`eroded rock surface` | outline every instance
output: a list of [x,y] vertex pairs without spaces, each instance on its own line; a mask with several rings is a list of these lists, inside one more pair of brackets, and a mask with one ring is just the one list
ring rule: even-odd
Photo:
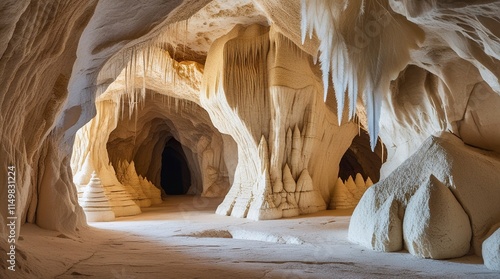
[[[481,256],[481,245],[489,229],[495,225],[500,217],[500,204],[491,196],[500,197],[499,177],[495,170],[500,166],[500,157],[496,153],[482,151],[463,144],[461,140],[452,134],[445,133],[439,136],[430,137],[421,148],[387,178],[369,188],[353,213],[349,230],[349,240],[377,250],[396,251],[403,248],[403,238],[409,251],[414,254],[423,257],[441,258],[458,257],[467,254],[470,235],[472,231],[471,250]],[[393,199],[396,206],[391,210],[386,210],[388,201]],[[393,220],[386,216],[394,216],[395,224],[389,224],[386,220]],[[378,239],[386,239],[382,245],[378,245]],[[380,226],[390,229],[378,230]],[[392,229],[399,232],[391,234]],[[478,191],[476,187],[481,187],[482,191]]]

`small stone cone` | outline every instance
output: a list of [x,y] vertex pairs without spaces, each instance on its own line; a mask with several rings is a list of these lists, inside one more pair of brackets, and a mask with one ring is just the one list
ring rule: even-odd
[[338,178],[337,182],[334,188],[332,198],[330,204],[330,209],[347,209],[355,207],[352,205],[354,197],[353,196],[349,191],[343,182],[341,178]]
[[153,185],[150,181],[145,178],[141,176],[139,176],[140,182],[145,194],[151,201],[152,205],[160,204],[162,203],[161,194],[161,190]]
[[108,197],[106,196],[103,185],[101,184],[101,180],[97,176],[95,172],[93,172],[89,183],[85,188],[83,195],[81,199],[81,205],[84,211],[89,222],[111,221],[115,219],[115,215],[111,208]]
[[360,173],[357,173],[355,178],[355,182],[357,190],[357,191],[354,195],[358,203],[359,199],[360,200],[364,193],[366,189],[366,185],[365,181]]
[[370,178],[371,177],[368,177],[365,184],[366,189],[367,189],[374,184]]

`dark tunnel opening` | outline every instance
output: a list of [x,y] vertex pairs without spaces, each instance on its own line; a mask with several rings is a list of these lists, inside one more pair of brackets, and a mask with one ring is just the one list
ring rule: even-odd
[[385,158],[383,158],[383,154],[386,153],[384,144],[379,139],[374,151],[371,150],[369,141],[369,136],[367,132],[361,129],[360,132],[353,140],[351,145],[342,158],[339,165],[339,177],[345,182],[350,176],[354,179],[359,172],[362,175],[364,179],[370,178],[373,182],[377,182],[380,177],[380,170]]
[[166,144],[162,154],[161,179],[161,185],[166,195],[185,195],[188,191],[191,184],[191,177],[189,167],[181,144],[172,137]]
[[355,177],[357,173],[360,173],[363,177],[365,179],[367,178],[367,174],[364,172],[363,167],[358,161],[356,157],[356,153],[355,155],[353,151],[354,150],[348,149],[340,161],[339,176],[343,181],[347,180],[349,176]]

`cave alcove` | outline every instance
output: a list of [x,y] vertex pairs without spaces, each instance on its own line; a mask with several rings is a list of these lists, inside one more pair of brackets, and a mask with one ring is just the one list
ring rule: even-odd
[[386,154],[385,147],[379,138],[374,151],[371,150],[370,145],[369,134],[361,128],[359,132],[354,138],[351,145],[347,150],[341,159],[339,166],[339,177],[345,182],[350,176],[354,179],[359,172],[365,180],[369,177],[374,183],[378,182],[380,178],[380,170],[384,161],[383,154]]
[[191,185],[191,176],[185,153],[183,151],[181,143],[172,137],[166,143],[162,153],[161,170],[161,186],[166,195],[186,195]]

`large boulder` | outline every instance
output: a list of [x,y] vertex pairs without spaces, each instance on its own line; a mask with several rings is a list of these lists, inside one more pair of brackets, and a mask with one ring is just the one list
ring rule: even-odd
[[[496,153],[484,151],[466,145],[457,137],[447,132],[427,139],[420,149],[385,179],[374,185],[365,193],[352,215],[349,231],[349,240],[375,250],[392,251],[402,249],[401,240],[403,236],[410,252],[419,256],[439,259],[462,256],[469,251],[467,244],[472,231],[471,248],[476,255],[481,255],[481,247],[490,229],[500,222],[500,204],[497,199],[500,195],[500,156]],[[401,230],[397,221],[389,223],[396,217],[404,221]],[[387,207],[388,202],[399,205],[392,207]],[[381,227],[389,228],[382,231]],[[402,235],[396,236],[396,231]],[[395,234],[390,236],[389,231]]]

